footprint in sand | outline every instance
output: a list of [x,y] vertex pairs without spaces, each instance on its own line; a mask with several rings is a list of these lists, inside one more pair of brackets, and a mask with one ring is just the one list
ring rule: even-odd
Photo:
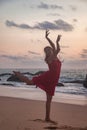
[[59,127],[55,126],[47,126],[49,127],[44,127],[44,129],[54,130],[58,129],[61,130],[59,129],[64,130],[87,130],[87,127],[83,128],[77,128],[79,127],[75,128],[77,127],[65,126],[57,126]]
[[55,126],[47,126],[49,127],[44,127],[44,129],[55,130],[59,128]]
[[50,120],[52,121],[47,121],[40,119],[36,119],[31,121],[34,121],[39,122],[50,123],[55,125],[59,124],[57,122]]

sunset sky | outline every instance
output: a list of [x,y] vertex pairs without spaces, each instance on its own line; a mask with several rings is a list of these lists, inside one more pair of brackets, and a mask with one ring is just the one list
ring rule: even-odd
[[45,38],[45,30],[48,29],[50,30],[50,34],[49,36],[53,41],[55,43],[58,34],[62,34],[62,38],[60,42],[61,50],[61,51],[59,55],[60,60],[64,62],[63,63],[62,67],[65,68],[73,68],[77,69],[81,68],[86,69],[87,67],[87,0],[0,0],[0,68],[44,68],[47,66],[44,61],[44,55],[45,57],[43,50],[45,46],[49,44]]

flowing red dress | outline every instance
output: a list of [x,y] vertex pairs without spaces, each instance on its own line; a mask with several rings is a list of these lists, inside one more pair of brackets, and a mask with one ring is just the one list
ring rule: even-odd
[[59,59],[55,59],[57,60],[53,60],[51,64],[48,64],[49,70],[38,76],[34,77],[33,78],[32,80],[34,84],[43,90],[50,95],[53,96],[55,91],[55,88],[58,83],[59,78],[60,74],[61,66],[61,61],[60,63]]

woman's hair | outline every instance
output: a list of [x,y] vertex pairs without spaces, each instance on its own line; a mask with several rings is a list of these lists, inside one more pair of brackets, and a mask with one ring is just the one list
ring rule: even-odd
[[49,57],[52,56],[53,49],[49,46],[46,46],[44,49],[45,55],[45,59],[46,63],[48,63]]
[[49,50],[53,50],[50,46],[46,46],[44,49],[44,52],[47,52]]

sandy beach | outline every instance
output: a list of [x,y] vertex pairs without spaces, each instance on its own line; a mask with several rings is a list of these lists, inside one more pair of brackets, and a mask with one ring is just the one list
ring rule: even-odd
[[45,111],[45,101],[41,101],[25,99],[15,98],[0,96],[0,130],[46,130],[44,129],[52,130],[50,129],[56,130],[54,129],[63,130],[87,130],[87,105],[80,105],[70,104],[64,103],[52,102],[51,115],[51,119],[57,122],[57,124],[49,123],[48,123],[44,121]]

